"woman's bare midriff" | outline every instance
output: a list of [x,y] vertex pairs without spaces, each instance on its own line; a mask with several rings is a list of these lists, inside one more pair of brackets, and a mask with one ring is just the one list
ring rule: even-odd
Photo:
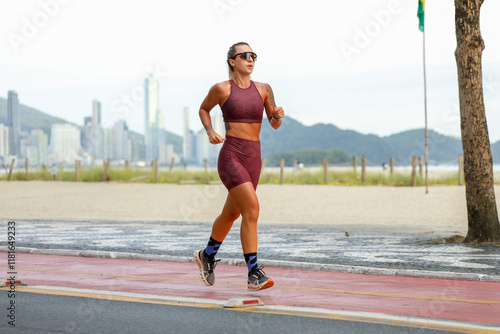
[[[226,136],[230,136],[248,140],[255,141],[259,141],[260,137],[261,123],[248,123],[230,122],[226,122]],[[227,130],[229,126],[230,130]]]

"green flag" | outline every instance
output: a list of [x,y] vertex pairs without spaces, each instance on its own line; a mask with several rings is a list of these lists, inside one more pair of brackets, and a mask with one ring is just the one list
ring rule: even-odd
[[419,18],[419,30],[423,32],[424,32],[425,11],[425,0],[419,0],[418,7],[417,17]]

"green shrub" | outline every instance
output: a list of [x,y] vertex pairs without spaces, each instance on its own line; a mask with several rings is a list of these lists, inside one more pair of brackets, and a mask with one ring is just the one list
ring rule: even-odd
[[[411,172],[395,172],[391,174],[387,171],[367,171],[365,184],[361,179],[361,171],[329,169],[328,174],[328,185],[358,185],[411,186]],[[158,175],[158,183],[172,183],[181,184],[185,183],[206,184],[220,181],[217,171],[213,170],[205,171],[196,171],[180,169],[175,169],[171,172],[167,171],[160,171]],[[154,169],[150,168],[135,168],[109,167],[107,181],[116,182],[130,182],[155,183]],[[301,170],[293,172],[285,170],[284,184],[324,184],[324,172],[319,168],[317,171]],[[87,167],[80,169],[79,182],[103,182],[104,167]],[[458,185],[457,173],[451,172],[439,177],[429,179],[429,185]],[[275,170],[264,170],[261,175],[260,184],[280,184],[280,172]],[[37,180],[48,181],[53,179],[48,169],[34,169],[29,171],[29,180]],[[56,180],[61,181],[75,182],[75,170],[58,170]],[[11,175],[11,181],[25,181],[25,171],[17,171]],[[424,186],[426,180],[422,177],[417,177],[417,186]],[[7,181],[7,175],[1,174],[0,181]],[[135,181],[129,181],[136,178],[141,178]]]

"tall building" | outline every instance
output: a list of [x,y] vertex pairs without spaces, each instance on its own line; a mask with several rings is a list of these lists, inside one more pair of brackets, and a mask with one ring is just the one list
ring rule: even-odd
[[102,145],[103,151],[103,159],[113,159],[113,141],[112,130],[107,128],[101,128],[103,136],[103,141]]
[[84,117],[84,124],[81,141],[82,148],[84,152],[88,153],[92,160],[97,159],[104,159],[104,135],[105,137],[104,130],[101,124],[101,103],[97,100],[92,100],[92,116],[88,117]]
[[172,160],[173,157],[175,163],[179,161],[179,157],[174,151],[174,145],[172,144],[165,144],[167,145],[160,146],[160,156],[159,161],[161,164],[169,166]]
[[160,117],[159,104],[159,81],[154,75],[150,74],[145,80],[145,138],[146,156],[146,160],[151,161],[159,157],[159,141],[158,134]]
[[195,136],[196,146],[196,163],[202,165],[200,164],[204,164],[204,160],[209,158],[210,147],[211,145],[209,142],[208,137],[204,128],[202,128],[197,132]]
[[196,139],[197,135],[193,131],[189,129],[189,109],[187,106],[184,110],[184,128],[182,142],[182,157],[184,163],[189,163],[193,162],[198,157],[196,152],[198,143]]
[[101,103],[97,100],[93,100],[92,103],[92,126],[97,126],[101,124]]
[[65,162],[63,163],[73,164],[78,157],[79,159],[79,153],[81,146],[80,140],[81,138],[80,130],[75,126],[68,124],[55,124],[51,127],[50,150],[52,162],[57,163]]
[[17,93],[14,91],[8,91],[7,112],[7,126],[10,128],[9,133],[9,153],[12,155],[20,155],[20,128],[19,105],[19,101]]
[[194,136],[192,132],[189,127],[190,111],[188,107],[185,107],[183,113],[184,118],[183,127],[183,159],[184,163],[190,162],[195,156],[193,147],[197,145],[196,141],[193,141]]
[[165,128],[165,122],[163,114],[160,109],[159,111],[158,118],[157,142],[158,140],[158,157],[160,164],[166,164],[167,161],[165,160],[167,155],[166,156],[167,144],[167,132]]
[[[209,143],[208,137],[204,128],[203,128],[197,132],[195,138],[196,144],[195,150],[194,148],[196,161],[199,164],[203,164],[206,158],[210,165],[216,165],[217,161],[218,155],[222,146],[221,144],[214,145]],[[222,116],[214,112],[211,118],[214,131],[223,137],[225,137],[224,125],[223,121]]]
[[0,157],[7,157],[9,154],[9,127],[5,126],[4,124],[0,123]]
[[129,143],[128,128],[126,122],[122,120],[116,122],[112,129],[112,147],[113,153],[112,155],[113,159],[129,159]]
[[41,164],[39,160],[39,153],[37,148],[33,146],[26,146],[24,147],[23,156],[29,161],[29,165],[34,166],[42,165]]
[[145,158],[145,153],[144,149],[145,149],[144,141],[144,137],[140,136],[132,135],[129,134],[130,139],[131,143],[131,150],[130,159],[133,160],[144,160]]
[[92,128],[91,123],[85,123],[85,124],[82,129],[82,136],[81,141],[82,149],[90,155],[94,155],[93,151],[92,138]]
[[90,125],[89,126],[92,124],[92,117],[84,117],[84,126]]
[[36,149],[36,160],[39,162],[36,164],[40,164],[48,165],[48,136],[40,129],[36,129],[31,131],[30,138],[30,146],[35,147]]
[[[214,131],[220,135],[224,138],[225,138],[225,128],[223,120],[222,114],[219,110],[219,112],[213,111],[212,120],[212,124]],[[211,164],[216,164],[220,150],[221,150],[222,146],[223,145],[219,144],[217,145],[211,145],[210,147],[209,156],[209,160]]]

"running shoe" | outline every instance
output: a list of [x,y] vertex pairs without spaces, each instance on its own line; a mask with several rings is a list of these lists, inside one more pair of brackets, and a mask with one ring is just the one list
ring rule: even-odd
[[274,282],[272,278],[266,276],[265,271],[264,273],[263,268],[262,266],[260,267],[256,267],[249,273],[248,280],[248,290],[253,291],[258,291],[264,289],[271,288],[274,284]]
[[214,285],[215,281],[214,268],[215,270],[216,264],[221,260],[214,260],[214,258],[208,258],[208,259],[204,257],[204,250],[194,251],[194,259],[197,264],[199,268],[199,272],[200,280],[205,284],[209,286]]

